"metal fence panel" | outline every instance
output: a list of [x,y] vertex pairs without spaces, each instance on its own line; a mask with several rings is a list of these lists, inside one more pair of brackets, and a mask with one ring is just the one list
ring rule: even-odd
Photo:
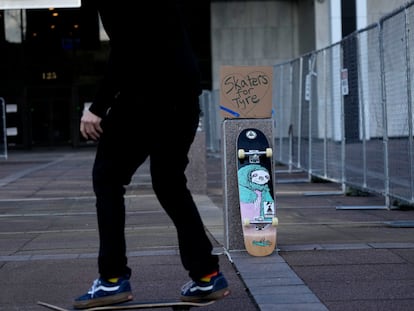
[[299,117],[300,119],[300,127],[298,130],[300,134],[301,139],[299,143],[300,168],[306,170],[310,173],[312,171],[311,162],[312,164],[311,139],[311,109],[312,107],[309,103],[312,97],[312,77],[309,73],[311,67],[313,63],[312,58],[312,54],[309,54],[302,57],[301,76],[300,75],[302,90],[302,95],[298,103],[301,113]]
[[302,113],[301,109],[302,107],[301,103],[303,94],[301,75],[302,67],[302,59],[295,59],[291,64],[292,79],[291,83],[292,87],[291,104],[291,112],[292,110],[290,126],[288,130],[290,151],[289,152],[290,162],[291,168],[296,167],[296,168],[301,167],[300,147],[301,137],[301,117]]
[[291,64],[286,64],[286,65],[278,67],[278,71],[274,69],[274,83],[280,87],[276,88],[273,88],[273,107],[274,115],[277,116],[275,125],[277,136],[275,147],[276,152],[275,157],[279,162],[290,163],[289,140],[289,129],[292,117],[292,109],[291,111],[292,103],[292,68]]
[[411,190],[408,186],[412,179],[411,173],[409,169],[409,146],[408,133],[410,116],[408,112],[408,97],[407,68],[409,65],[407,61],[406,18],[405,9],[396,14],[383,20],[382,25],[384,75],[385,107],[388,144],[388,160],[389,190],[392,195],[398,197],[411,197]]
[[411,120],[409,120],[408,125],[408,147],[409,145],[408,151],[409,153],[408,162],[409,160],[408,169],[411,175],[411,180],[409,180],[410,193],[410,197],[411,202],[414,202],[414,143],[413,139],[414,135],[414,96],[413,92],[414,84],[414,56],[411,55],[414,51],[414,27],[412,26],[414,22],[414,5],[411,6],[406,9],[406,16],[407,20],[406,24],[407,30],[406,29],[407,39],[407,51],[408,63],[407,72],[408,86],[407,90],[408,102],[408,114]]
[[[290,140],[290,149],[285,147],[280,150],[287,155],[279,155],[279,159],[305,170],[314,175],[371,191],[383,194],[387,197],[399,198],[413,203],[414,174],[413,137],[413,95],[411,91],[414,87],[413,74],[414,57],[410,57],[414,48],[414,31],[410,28],[414,21],[413,1],[380,20],[379,24],[374,24],[345,38],[338,44],[319,51],[315,51],[290,62],[291,68],[300,67],[300,70],[293,70],[291,85],[300,85],[292,88],[291,107],[283,107],[284,114],[276,115],[276,124],[286,122],[289,110],[293,134]],[[285,80],[276,84],[275,94],[283,94]],[[275,70],[280,72],[289,66],[285,64],[275,65]],[[277,130],[277,140],[286,134]]]
[[374,25],[368,29],[359,33],[358,44],[359,74],[359,100],[361,108],[361,121],[364,121],[361,125],[361,137],[364,149],[363,156],[363,178],[360,184],[365,188],[374,189],[378,192],[383,193],[385,188],[384,140],[383,142],[384,130],[383,121],[384,119],[381,92],[381,73],[380,58],[379,25]]
[[326,169],[324,177],[335,181],[342,182],[343,176],[343,171],[342,166],[343,160],[342,147],[342,128],[341,123],[342,116],[341,83],[340,78],[341,70],[341,48],[339,43],[327,49],[324,50],[326,64],[324,67],[325,72],[324,90],[325,113],[326,147]]
[[413,139],[414,117],[413,113],[414,65],[414,28],[414,0],[373,24],[345,38],[338,43],[322,50],[314,51],[285,63],[274,65],[273,97],[275,152],[275,160],[293,167],[306,171],[311,175],[317,176],[384,195],[389,206],[390,198],[400,199],[414,204],[414,150]]

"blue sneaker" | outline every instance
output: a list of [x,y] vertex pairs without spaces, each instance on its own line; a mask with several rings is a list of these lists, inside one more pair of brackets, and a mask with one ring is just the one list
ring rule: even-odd
[[87,293],[79,297],[74,301],[73,306],[76,309],[82,309],[101,306],[109,305],[128,301],[133,299],[131,288],[129,280],[125,278],[121,278],[115,283],[110,282],[105,280],[100,277],[93,282],[92,286]]
[[218,273],[215,277],[214,275],[209,282],[199,281],[190,281],[183,286],[181,290],[181,301],[196,302],[212,300],[217,300],[225,297],[229,295],[230,291],[228,288],[228,284],[225,278],[222,273]]

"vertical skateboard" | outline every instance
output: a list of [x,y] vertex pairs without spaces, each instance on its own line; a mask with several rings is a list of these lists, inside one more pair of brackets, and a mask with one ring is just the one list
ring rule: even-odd
[[266,256],[271,254],[276,248],[277,231],[276,227],[278,223],[276,215],[276,206],[273,185],[272,149],[267,138],[263,132],[254,128],[249,128],[241,131],[238,136],[237,141],[237,171],[240,211],[244,242],[247,252],[254,256]]

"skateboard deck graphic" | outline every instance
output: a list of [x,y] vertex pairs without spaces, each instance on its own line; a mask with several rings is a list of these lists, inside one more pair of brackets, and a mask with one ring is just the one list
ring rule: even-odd
[[[172,310],[188,310],[193,307],[200,307],[209,305],[213,304],[216,300],[201,302],[185,302],[177,300],[172,300],[168,301],[156,301],[142,302],[132,301],[124,303],[106,306],[86,308],[80,310],[87,311],[112,310],[128,310],[145,309],[168,308],[172,308]],[[78,310],[80,309],[69,308],[65,308],[55,305],[40,301],[36,303],[51,310],[62,311],[71,311]]]
[[276,215],[276,206],[273,185],[272,150],[268,140],[262,131],[253,128],[249,128],[241,131],[238,136],[237,141],[237,171],[240,211],[244,242],[247,252],[254,256],[266,256],[271,254],[276,248],[277,231],[276,227],[278,223]]

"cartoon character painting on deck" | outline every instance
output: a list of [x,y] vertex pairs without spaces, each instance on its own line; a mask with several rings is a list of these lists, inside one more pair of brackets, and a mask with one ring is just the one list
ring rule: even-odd
[[271,220],[275,213],[274,206],[274,200],[268,183],[271,179],[271,177],[268,170],[263,166],[254,164],[255,165],[248,165],[241,167],[238,171],[238,181],[240,197],[240,202],[243,212],[243,218],[247,218],[251,220],[255,219],[259,217],[265,220],[269,219]]

